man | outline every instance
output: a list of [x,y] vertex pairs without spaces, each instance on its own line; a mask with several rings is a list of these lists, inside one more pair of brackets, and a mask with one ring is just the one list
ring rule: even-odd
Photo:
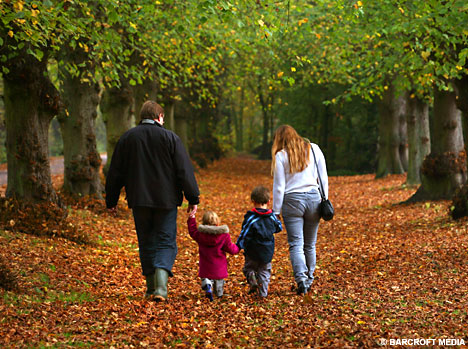
[[179,137],[173,132],[163,128],[164,118],[164,109],[154,101],[148,101],[143,104],[140,114],[141,121],[139,125],[129,130],[122,135],[115,148],[106,180],[106,204],[108,209],[115,214],[121,188],[125,187],[128,205],[132,209],[138,238],[139,250],[142,272],[146,279],[147,288],[146,297],[164,301],[167,297],[167,286],[168,276],[172,276],[172,269],[177,252],[176,235],[177,207],[181,205],[184,195],[189,204],[187,212],[195,214],[199,200],[199,191],[190,159]]

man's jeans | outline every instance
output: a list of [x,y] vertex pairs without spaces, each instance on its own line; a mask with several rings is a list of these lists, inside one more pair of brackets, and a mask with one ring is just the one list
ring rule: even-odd
[[307,193],[291,193],[285,194],[282,209],[282,214],[287,232],[291,262],[296,283],[304,282],[306,287],[310,287],[315,276],[313,276],[316,264],[316,248],[315,248],[320,217],[319,214],[319,206],[321,199],[319,192],[315,189]]
[[149,275],[154,273],[156,268],[161,268],[167,270],[170,276],[172,276],[172,269],[177,253],[176,235],[177,233],[177,208],[171,209],[160,209],[145,207],[134,207],[133,212],[139,247],[139,252],[143,275]]

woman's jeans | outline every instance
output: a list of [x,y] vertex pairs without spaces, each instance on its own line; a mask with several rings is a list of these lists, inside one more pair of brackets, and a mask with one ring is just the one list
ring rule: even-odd
[[319,206],[321,199],[319,192],[315,190],[305,193],[291,193],[285,194],[282,209],[282,214],[287,232],[291,262],[296,283],[304,282],[306,287],[310,287],[314,278],[313,274],[316,266],[316,247],[317,233],[320,219],[319,212]]

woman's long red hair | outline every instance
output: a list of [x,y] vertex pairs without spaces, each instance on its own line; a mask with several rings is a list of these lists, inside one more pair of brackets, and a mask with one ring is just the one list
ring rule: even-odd
[[302,172],[309,164],[310,148],[310,144],[300,136],[292,126],[286,125],[282,125],[276,130],[272,147],[272,174],[273,174],[276,166],[275,157],[276,153],[283,149],[287,152],[289,160],[290,173]]

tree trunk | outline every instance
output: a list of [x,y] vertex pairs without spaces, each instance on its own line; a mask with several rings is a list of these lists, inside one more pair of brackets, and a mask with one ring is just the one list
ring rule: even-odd
[[454,87],[458,97],[456,100],[457,106],[462,112],[462,118],[463,130],[465,145],[465,150],[468,155],[468,76],[465,75],[462,79],[455,81]]
[[268,102],[267,107],[269,110],[269,129],[268,148],[268,156],[270,159],[271,155],[271,147],[275,129],[274,128],[275,124],[274,119],[274,114],[271,109],[271,106],[275,105],[274,104],[274,96],[271,92],[268,97]]
[[244,115],[245,93],[244,89],[242,89],[240,98],[239,109],[238,111],[234,110],[234,117],[235,115],[234,122],[235,126],[236,142],[236,150],[239,152],[243,151],[244,148],[243,143],[243,131]]
[[421,170],[421,178],[422,184],[418,190],[408,201],[413,202],[418,201],[451,199],[456,190],[462,186],[466,179],[466,155],[464,149],[463,135],[461,121],[461,112],[457,109],[456,102],[456,95],[454,92],[442,91],[436,89],[434,95],[434,122],[431,152],[424,161]]
[[104,172],[106,175],[109,167],[114,149],[118,141],[122,134],[133,126],[132,109],[134,101],[132,91],[127,81],[123,80],[120,88],[113,87],[105,89],[100,105],[107,133],[107,158],[108,160],[104,168]]
[[180,138],[185,147],[189,153],[190,155],[190,150],[188,142],[188,128],[187,123],[188,125],[186,118],[179,116],[175,115],[176,125],[176,133]]
[[[463,131],[465,143],[465,155],[468,154],[468,76],[465,76],[461,79],[455,81],[455,89],[458,97],[456,101],[457,102],[457,106],[462,112],[462,117]],[[452,218],[457,219],[468,215],[468,183],[465,183],[461,190],[456,192],[455,196],[454,194],[452,205],[454,209],[451,212]]]
[[263,93],[261,89],[261,85],[259,85],[258,88],[258,93],[262,111],[263,129],[262,143],[261,148],[260,155],[260,159],[267,159],[271,157],[271,153],[268,144],[269,121],[268,109],[267,104],[264,98]]
[[169,105],[166,111],[165,110],[167,121],[164,123],[168,122],[167,123],[166,127],[174,132],[175,132],[175,104],[173,103]]
[[100,198],[103,190],[99,174],[101,159],[97,149],[95,130],[95,122],[97,115],[97,107],[99,103],[99,85],[96,83],[87,83],[81,82],[79,77],[72,77],[68,72],[63,71],[64,80],[62,94],[66,110],[61,113],[59,118],[64,146],[64,191],[74,195],[86,196],[87,195],[96,195]]
[[59,96],[57,91],[51,82],[47,74],[47,60],[46,56],[41,62],[25,53],[8,64],[9,73],[4,75],[4,102],[7,137],[6,141],[8,168],[8,175],[6,196],[15,197],[21,200],[33,202],[41,202],[46,201],[54,203],[59,203],[58,197],[52,185],[49,159],[48,138],[48,131],[51,120],[58,112],[60,105]]
[[426,102],[418,98],[408,98],[407,103],[407,123],[408,145],[408,166],[406,183],[409,185],[419,185],[421,182],[420,170],[425,157],[430,153],[430,138],[429,115],[429,107]]
[[400,158],[400,124],[399,126],[400,115],[403,111],[404,106],[401,102],[401,98],[395,98],[393,88],[389,88],[384,95],[383,99],[379,105],[380,122],[379,129],[379,142],[378,165],[376,174],[376,178],[384,177],[390,174],[400,174],[405,172]]
[[398,113],[399,121],[399,155],[402,166],[404,171],[407,172],[408,170],[409,155],[408,140],[408,134],[407,117],[406,119],[408,106],[407,103],[407,99],[408,93],[404,93],[399,97],[397,102],[400,107]]
[[[329,105],[326,105],[322,113],[321,118],[322,118],[321,123],[321,127],[319,127],[320,131],[320,138],[318,138],[320,143],[319,144],[322,151],[326,154],[328,154],[328,141],[329,137],[328,136],[330,131],[329,126],[329,122],[332,117],[331,113],[331,109]],[[329,166],[331,161],[328,164]],[[328,156],[327,158],[330,160]]]

